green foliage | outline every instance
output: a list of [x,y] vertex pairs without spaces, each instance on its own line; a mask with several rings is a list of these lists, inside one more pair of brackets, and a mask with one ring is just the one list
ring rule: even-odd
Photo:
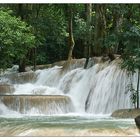
[[46,56],[46,63],[52,63],[59,60],[64,59],[67,57],[67,53],[66,55],[67,49],[67,41],[66,41],[68,34],[66,30],[67,26],[65,19],[64,12],[63,14],[63,9],[56,9],[54,5],[49,5],[48,7],[46,6],[42,7],[41,13],[42,17],[39,17],[40,25],[41,25],[40,28],[43,32],[44,31],[45,42],[43,46],[46,53],[47,54],[43,56]]
[[116,46],[118,44],[119,40],[118,36],[114,33],[111,33],[113,34],[109,34],[108,37],[107,35],[104,41],[104,47],[108,48],[112,48],[113,50],[114,46]]
[[[132,82],[132,80],[130,81],[131,83],[128,85],[128,90],[125,92],[128,93],[130,91],[131,94],[130,94],[130,99],[132,104],[133,104],[134,107],[136,108],[136,103],[137,103],[137,90],[134,87]],[[132,76],[132,75],[131,75]],[[131,78],[132,78],[132,77]]]
[[[123,68],[127,69],[128,73],[129,71],[130,77],[132,73],[132,75],[136,72],[136,68],[139,72],[140,70],[140,46],[139,42],[140,34],[140,28],[138,26],[134,26],[134,25],[130,27],[130,24],[129,26],[129,30],[127,27],[127,30],[122,36],[124,40],[124,45],[125,47],[123,57],[122,57],[124,61],[123,60],[122,67]],[[130,85],[131,98],[132,102],[135,106],[137,108],[139,108],[139,75],[138,73],[137,89],[134,89],[133,86],[132,80],[130,80],[131,84]]]
[[[1,50],[3,50],[3,56],[7,56],[13,58],[17,58],[16,62],[18,61],[18,57],[23,58],[31,48],[36,44],[37,52],[36,56],[37,64],[48,63],[52,63],[67,58],[68,50],[68,18],[69,16],[68,7],[71,7],[73,11],[73,30],[75,42],[75,46],[73,54],[75,58],[80,58],[84,56],[85,43],[88,38],[89,31],[91,33],[92,39],[91,46],[95,46],[95,39],[94,41],[95,33],[95,27],[96,15],[98,11],[95,10],[96,6],[93,3],[92,14],[92,19],[91,28],[87,27],[86,22],[86,8],[85,4],[20,4],[13,4],[9,5],[4,3],[1,7],[8,7],[14,11],[8,10],[4,8],[0,11],[6,12],[10,16],[12,16],[12,19],[7,16],[5,22],[0,24],[1,28],[3,23],[5,28],[0,31],[1,35],[0,41],[1,42]],[[131,71],[135,67],[139,67],[139,51],[138,47],[139,29],[139,13],[140,9],[138,4],[106,4],[104,7],[104,11],[100,17],[104,16],[106,25],[103,32],[104,34],[102,38],[98,38],[100,42],[103,42],[102,49],[102,54],[108,52],[105,50],[113,50],[118,47],[118,50],[122,50],[114,52],[122,54],[125,61],[124,67],[128,67],[127,69]],[[1,13],[0,17],[2,18],[5,13]],[[32,41],[34,40],[34,34],[37,41]],[[95,47],[93,47],[91,51],[95,52],[94,51]],[[7,50],[4,46],[8,46]],[[120,22],[120,17],[123,19]],[[6,54],[4,54],[4,47],[5,51]],[[9,30],[9,28],[12,29],[14,30]],[[22,23],[21,19],[24,21]],[[11,63],[13,62],[12,58]],[[20,10],[20,6],[22,7]]]
[[26,55],[29,49],[33,48],[35,45],[35,37],[31,32],[31,26],[28,26],[25,22],[21,21],[21,19],[11,15],[13,11],[9,10],[6,11],[0,10],[0,55],[0,59],[4,60],[2,61],[4,62],[0,61],[0,67],[5,67],[12,63],[14,59],[16,61],[17,61],[21,59],[26,58]]
[[81,19],[78,13],[75,17],[75,26],[76,26],[74,31],[75,39],[79,39],[79,36],[81,40],[82,38],[84,41],[86,36],[85,36],[87,33],[87,27],[86,22],[82,17]]
[[127,68],[127,70],[133,72],[134,74],[135,70],[136,69],[140,69],[140,43],[139,45],[140,41],[139,43],[140,35],[140,28],[136,26],[133,26],[128,29],[127,30],[122,36],[122,37],[124,41],[124,43],[123,43],[125,47],[123,57],[124,61],[122,66]]
[[28,17],[27,22],[34,28],[34,32],[36,36],[38,44],[37,42],[38,49],[37,47],[37,64],[52,63],[66,58],[67,52],[66,39],[68,35],[66,29],[67,28],[66,25],[65,16],[62,7],[62,5],[55,5],[51,4],[43,5],[34,5],[33,3],[32,8],[32,9],[29,14],[28,12]]
[[94,26],[91,25],[90,28],[88,27],[86,22],[85,19],[81,18],[79,14],[79,12],[75,17],[75,21],[74,19],[75,23],[75,29],[74,27],[75,30],[74,31],[75,39],[78,39],[76,40],[80,39],[85,40],[83,41],[87,40],[87,36],[88,38],[87,34],[89,33],[89,31],[93,33],[94,29]]

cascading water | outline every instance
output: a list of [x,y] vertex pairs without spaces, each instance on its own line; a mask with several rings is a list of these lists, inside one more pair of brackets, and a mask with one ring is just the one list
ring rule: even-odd
[[[38,70],[35,72],[36,78],[34,82],[19,84],[18,83],[14,84],[15,91],[14,91],[13,95],[63,95],[68,96],[72,100],[74,107],[74,109],[69,111],[71,111],[79,113],[85,113],[85,112],[93,114],[109,114],[118,109],[128,108],[132,107],[132,105],[130,99],[130,93],[126,94],[128,83],[129,85],[129,78],[125,70],[121,70],[117,62],[117,60],[114,61],[110,63],[108,62],[102,63],[98,63],[87,69],[79,68],[73,69],[66,72],[61,73],[62,67],[55,66],[55,67],[47,69],[42,70]],[[133,79],[136,80],[136,74]],[[58,113],[60,112],[55,112]]]
[[130,100],[129,96],[131,95],[124,93],[126,92],[126,88],[128,84],[127,82],[128,80],[126,74],[117,67],[113,65],[114,66],[109,66],[104,69],[100,72],[98,72],[95,78],[96,78],[95,88],[92,88],[91,93],[92,91],[92,95],[88,98],[91,98],[88,103],[88,105],[87,112],[94,113],[94,114],[105,113],[111,113],[116,110],[119,109],[126,108],[130,108]]
[[[127,88],[130,83],[130,79],[127,74],[126,70],[121,70],[117,59],[111,62],[108,61],[100,63],[100,59],[96,58],[95,61],[90,62],[87,69],[83,69],[83,65],[85,60],[76,61],[76,63],[73,62],[71,67],[66,71],[62,71],[62,66],[54,66],[54,67],[42,70],[38,70],[34,72],[18,74],[14,73],[14,76],[13,74],[1,76],[0,81],[0,103],[0,136],[69,136],[105,136],[109,135],[114,136],[118,136],[139,135],[136,133],[136,128],[132,119],[128,120],[118,120],[110,117],[109,114],[118,109],[132,108],[133,106],[130,100],[130,93]],[[133,81],[134,87],[136,90],[137,82],[137,72],[133,77]]]

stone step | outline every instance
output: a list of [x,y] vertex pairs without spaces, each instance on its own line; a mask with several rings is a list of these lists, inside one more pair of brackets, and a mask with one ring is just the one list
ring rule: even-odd
[[0,95],[4,95],[6,93],[10,93],[10,94],[14,92],[15,90],[13,85],[7,84],[0,84]]
[[71,100],[68,96],[60,95],[32,95],[34,96],[30,95],[3,95],[5,96],[0,96],[1,103],[2,101],[8,108],[12,110],[17,111],[23,114],[28,114],[29,112],[33,113],[46,114],[56,114],[72,112],[73,110],[73,106]]
[[1,79],[5,78],[10,81],[7,81],[12,84],[23,84],[29,82],[31,83],[35,81],[37,74],[36,76],[35,72],[24,72],[20,73],[12,73],[6,74],[2,76],[1,75]]

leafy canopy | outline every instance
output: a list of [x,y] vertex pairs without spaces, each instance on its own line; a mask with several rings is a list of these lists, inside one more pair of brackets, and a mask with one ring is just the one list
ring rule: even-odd
[[[12,16],[12,11],[10,10],[0,9],[0,59],[3,61],[0,61],[0,67],[3,68],[8,66],[13,59],[16,61],[17,61],[26,57],[26,55],[29,49],[33,48],[35,45],[35,36],[32,34],[31,29],[32,29],[30,25],[29,27],[26,22],[21,21],[21,19],[14,16]],[[6,65],[3,65],[4,64]]]

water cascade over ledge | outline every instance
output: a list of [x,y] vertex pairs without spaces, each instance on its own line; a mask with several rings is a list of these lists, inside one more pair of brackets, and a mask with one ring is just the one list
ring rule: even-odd
[[72,111],[73,110],[70,98],[68,96],[58,95],[50,96],[52,95],[40,96],[32,96],[28,95],[24,96],[20,95],[21,96],[14,95],[16,96],[6,95],[8,96],[3,96],[1,97],[1,101],[9,108],[14,111],[21,112],[19,113],[26,114],[45,114],[49,115],[52,114],[67,113]]
[[[119,58],[111,62],[107,61],[103,62],[89,63],[88,69],[83,69],[81,63],[85,63],[85,60],[80,61],[80,66],[77,62],[72,64],[75,65],[65,72],[62,72],[62,66],[55,66],[51,68],[41,70],[37,70],[35,73],[31,73],[32,75],[27,78],[28,76],[19,75],[17,79],[23,82],[16,82],[16,80],[13,81],[11,77],[1,77],[1,81],[5,80],[4,78],[6,78],[6,83],[12,85],[14,89],[13,92],[0,92],[1,97],[0,100],[0,113],[2,114],[4,106],[11,110],[24,114],[45,114],[49,115],[54,114],[79,113],[102,114],[109,114],[118,109],[133,108],[132,104],[130,100],[130,94],[127,88],[130,83],[130,79],[127,74],[126,70],[121,70],[119,63]],[[137,75],[136,73],[133,78],[133,83],[136,88]]]

